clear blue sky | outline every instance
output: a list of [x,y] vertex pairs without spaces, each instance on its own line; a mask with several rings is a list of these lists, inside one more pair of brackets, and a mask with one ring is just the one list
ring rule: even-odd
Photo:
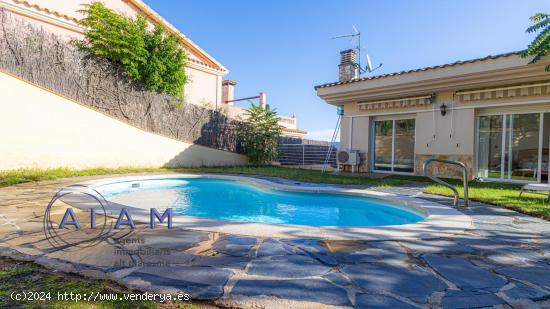
[[379,74],[434,65],[483,56],[524,49],[534,36],[525,33],[525,28],[530,25],[529,17],[537,12],[550,13],[550,0],[472,0],[450,1],[426,0],[402,1],[299,0],[258,1],[254,0],[212,1],[198,0],[172,1],[144,0],[154,9],[230,70],[226,78],[237,80],[236,96],[241,97],[255,95],[261,91],[267,92],[268,103],[281,114],[288,115],[294,112],[298,117],[299,127],[317,135],[329,136],[337,118],[335,108],[326,104],[317,97],[313,88],[316,85],[337,80],[337,67],[340,51],[352,47],[349,39],[329,40],[332,36],[349,33],[354,25],[362,32],[362,39],[365,44],[374,64],[383,63],[383,67],[373,74]]

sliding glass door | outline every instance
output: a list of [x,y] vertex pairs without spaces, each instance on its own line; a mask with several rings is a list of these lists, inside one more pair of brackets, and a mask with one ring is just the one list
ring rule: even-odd
[[401,119],[397,120],[383,120],[374,122],[373,154],[373,170],[378,171],[387,171],[412,173],[414,170],[414,154],[415,132],[415,119]]
[[[543,158],[543,151],[544,145],[543,140],[544,130],[543,123],[544,113],[529,113],[527,114],[508,114],[480,116],[478,121],[478,145],[477,168],[478,177],[486,178],[536,182],[542,180]],[[547,168],[544,174],[547,179]]]

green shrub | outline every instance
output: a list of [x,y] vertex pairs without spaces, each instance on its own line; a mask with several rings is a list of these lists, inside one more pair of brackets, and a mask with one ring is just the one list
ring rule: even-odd
[[[533,16],[529,19],[535,24],[527,28],[526,33],[538,33],[535,38],[525,51],[522,52],[522,57],[526,57],[531,56],[533,57],[530,63],[535,63],[548,54],[548,52],[550,49],[550,15],[543,13],[538,13]],[[550,64],[545,67],[545,71],[550,71]]]
[[278,151],[278,141],[280,130],[277,113],[266,108],[261,108],[251,103],[251,107],[247,112],[248,118],[241,123],[238,132],[239,140],[243,151],[248,157],[250,163],[254,165],[262,165],[269,164],[277,157]]
[[81,20],[81,24],[87,28],[85,41],[79,41],[79,45],[95,55],[106,59],[123,67],[127,76],[132,79],[140,81],[150,90],[161,92],[181,97],[187,78],[185,73],[186,55],[185,50],[181,47],[178,37],[172,34],[168,34],[158,25],[151,31],[144,16],[138,15],[134,18],[123,16],[106,7],[100,1],[82,5],[86,8],[80,11],[86,16]]

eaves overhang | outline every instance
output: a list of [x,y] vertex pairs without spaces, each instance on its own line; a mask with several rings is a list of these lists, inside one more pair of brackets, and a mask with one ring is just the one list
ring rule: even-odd
[[490,59],[434,69],[387,76],[383,78],[369,79],[327,87],[316,88],[317,95],[328,103],[336,105],[348,103],[416,96],[445,91],[457,91],[532,82],[548,79],[549,73],[543,69],[550,62],[548,58],[535,64],[528,64],[530,60],[515,54],[509,56]]

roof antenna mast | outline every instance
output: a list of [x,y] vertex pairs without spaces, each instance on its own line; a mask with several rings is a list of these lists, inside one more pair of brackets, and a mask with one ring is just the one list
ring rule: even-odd
[[366,56],[365,54],[366,62],[364,69],[361,64],[361,51],[366,48],[361,45],[361,34],[353,24],[353,33],[349,34],[341,35],[333,37],[330,39],[351,38],[352,43],[353,47],[356,51],[358,56],[358,70],[360,75],[366,73],[370,73],[376,70],[382,66],[381,62],[377,67],[373,67],[371,60],[367,52]]

